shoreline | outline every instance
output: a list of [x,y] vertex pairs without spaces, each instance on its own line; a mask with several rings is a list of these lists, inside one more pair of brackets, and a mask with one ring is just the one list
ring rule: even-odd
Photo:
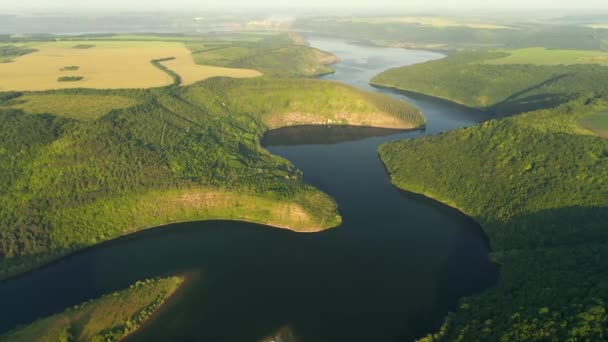
[[[295,233],[312,234],[332,229],[336,229],[342,224],[342,218],[338,210],[337,214],[340,218],[340,223],[335,226],[298,229],[278,223],[272,222],[258,222],[251,220],[241,219],[237,220],[229,218],[215,218],[195,220],[188,220],[167,222],[160,224],[136,228],[131,231],[93,245],[58,253],[54,255],[52,253],[46,257],[48,260],[33,268],[4,277],[0,279],[0,284],[22,277],[59,262],[65,259],[88,251],[94,248],[102,247],[109,243],[128,237],[132,236],[138,233],[153,229],[165,227],[170,225],[201,222],[222,221],[240,222],[260,225],[275,229],[282,229],[291,231]],[[312,123],[310,124],[282,125],[275,128],[269,128],[264,133],[260,141],[260,145],[264,148],[263,141],[263,136],[270,131],[288,127],[309,126],[338,126],[361,127],[388,129],[411,131],[423,130],[427,123],[417,126],[411,124],[408,126],[378,125],[368,124],[370,125],[343,124],[321,123]],[[397,119],[406,122],[404,119],[396,118]]]
[[439,97],[431,95],[424,93],[399,88],[395,86],[389,86],[383,85],[376,83],[370,81],[369,84],[371,87],[383,90],[387,90],[395,92],[402,95],[416,97],[425,98],[466,109],[475,111],[484,114],[490,117],[487,119],[499,118],[499,117],[484,109],[476,107],[472,107],[460,102],[446,98]]
[[135,336],[143,330],[152,325],[159,315],[171,305],[175,304],[194,281],[202,277],[201,272],[192,271],[188,271],[180,274],[172,275],[182,279],[181,284],[169,295],[165,299],[153,313],[146,319],[142,322],[138,328],[121,337],[118,341],[128,341],[131,337]]

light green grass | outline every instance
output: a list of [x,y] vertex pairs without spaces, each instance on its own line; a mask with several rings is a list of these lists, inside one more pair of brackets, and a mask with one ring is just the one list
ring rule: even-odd
[[182,277],[170,277],[161,279],[149,280],[138,282],[125,290],[106,295],[100,298],[78,305],[63,312],[37,321],[27,326],[15,330],[3,336],[0,336],[0,340],[13,342],[24,341],[54,342],[59,341],[116,341],[138,329],[141,324],[148,318],[180,287],[184,280]]
[[51,114],[66,117],[73,119],[84,121],[94,120],[108,113],[112,110],[117,110],[127,108],[135,105],[139,102],[136,99],[122,96],[112,95],[91,95],[45,94],[31,94],[24,96],[13,102],[8,108],[19,109],[29,114]]
[[584,50],[552,50],[540,47],[531,48],[499,51],[508,53],[511,55],[501,58],[488,60],[484,62],[488,64],[525,64],[548,65],[555,65],[590,64],[594,63],[599,64],[608,64],[608,53],[598,51]]
[[[238,59],[248,56],[254,53],[253,49],[245,47],[237,46],[230,46],[230,47],[215,49],[193,54],[193,58],[197,64],[210,65],[227,66],[231,63]],[[191,45],[186,46],[192,50],[200,46]]]
[[608,111],[601,111],[603,112],[598,112],[590,114],[585,116],[579,120],[579,124],[583,127],[595,133],[600,136],[608,138]]

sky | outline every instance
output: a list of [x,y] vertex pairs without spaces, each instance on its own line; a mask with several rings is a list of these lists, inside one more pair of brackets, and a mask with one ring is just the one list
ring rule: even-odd
[[47,10],[81,10],[86,9],[121,10],[170,10],[207,9],[223,9],[227,10],[252,8],[303,9],[338,8],[357,9],[401,9],[411,11],[432,10],[436,9],[459,10],[473,9],[478,10],[493,10],[510,9],[519,10],[533,8],[566,9],[597,9],[608,10],[608,0],[21,0],[17,1],[7,0],[0,0],[0,14],[13,11],[30,10],[42,11]]

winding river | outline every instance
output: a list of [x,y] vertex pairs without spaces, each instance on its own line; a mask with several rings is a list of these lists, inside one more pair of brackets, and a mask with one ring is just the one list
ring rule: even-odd
[[372,76],[388,68],[440,58],[439,54],[423,51],[369,47],[323,38],[311,38],[311,44],[342,57],[335,74],[324,77],[408,100],[422,110],[429,123],[424,131],[407,132],[355,127],[295,127],[269,132],[264,142],[269,150],[290,160],[303,171],[305,180],[336,198],[344,223],[340,228],[314,234],[303,234],[246,223],[215,221],[176,224],[135,234],[86,250],[24,276],[0,284],[0,302],[3,308],[0,318],[0,331],[61,311],[67,307],[128,286],[139,279],[185,272],[195,274],[180,294],[160,311],[132,340],[180,341],[184,340],[254,342],[286,326],[304,341],[410,341],[438,328],[447,312],[455,307],[458,298],[483,290],[496,282],[497,270],[489,259],[487,243],[478,225],[457,211],[424,197],[400,191],[392,186],[377,152],[380,144],[398,139],[413,138],[475,124],[484,120],[484,114],[435,99],[371,88],[367,82]]

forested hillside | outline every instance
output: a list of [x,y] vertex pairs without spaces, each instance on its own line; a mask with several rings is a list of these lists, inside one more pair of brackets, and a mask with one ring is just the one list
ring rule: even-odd
[[378,75],[371,81],[374,85],[388,87],[430,95],[484,110],[502,116],[540,109],[555,107],[565,103],[582,94],[608,92],[608,68],[600,65],[545,65],[523,64],[495,64],[487,63],[509,55],[505,52],[461,52],[442,59],[407,67],[388,70]]
[[341,222],[332,198],[301,182],[301,173],[288,161],[270,154],[260,144],[263,133],[270,127],[309,123],[350,123],[373,126],[398,125],[402,128],[418,127],[425,122],[417,110],[402,102],[335,83],[312,80],[263,78],[249,80],[213,79],[188,87],[173,87],[142,90],[68,90],[37,93],[2,93],[0,107],[0,201],[0,277],[7,277],[33,268],[67,253],[147,227],[174,222],[208,219],[229,219],[253,221],[300,231],[314,231],[336,226]]
[[310,77],[331,73],[334,71],[329,65],[338,61],[336,56],[302,44],[303,39],[298,36],[283,34],[269,35],[258,41],[251,42],[243,41],[236,41],[231,43],[207,41],[199,42],[188,42],[187,47],[192,51],[195,62],[199,64],[238,68],[243,68],[259,70],[268,75],[295,77],[299,76]]
[[608,140],[595,134],[590,126],[580,125],[591,114],[602,115],[608,107],[608,68],[598,65],[550,66],[528,65],[489,65],[480,61],[499,57],[497,53],[460,53],[442,60],[388,72],[377,77],[375,83],[419,92],[454,100],[499,114],[519,114],[509,118],[492,120],[480,125],[434,136],[382,145],[380,152],[396,186],[431,197],[458,208],[478,221],[488,235],[494,258],[501,266],[501,278],[497,287],[462,301],[456,313],[450,316],[440,332],[423,340],[430,341],[600,341],[608,338],[608,164]]

